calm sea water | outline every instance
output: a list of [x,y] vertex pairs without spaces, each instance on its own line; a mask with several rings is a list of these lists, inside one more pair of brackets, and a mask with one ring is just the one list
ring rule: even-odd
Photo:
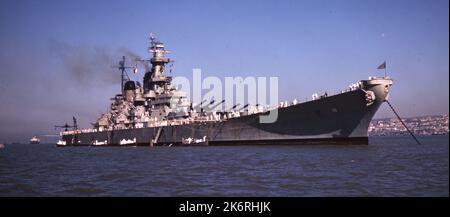
[[0,151],[0,196],[449,196],[449,141],[448,136],[419,137],[424,145],[418,145],[409,137],[371,137],[369,146],[335,146],[331,145],[311,146],[247,146],[225,147],[108,147],[103,148],[85,147],[74,147],[58,148],[51,144],[31,145],[8,145]]

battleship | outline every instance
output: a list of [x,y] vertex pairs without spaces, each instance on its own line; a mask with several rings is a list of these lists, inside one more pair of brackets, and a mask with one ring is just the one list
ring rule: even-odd
[[[391,77],[370,77],[366,80],[360,80],[339,93],[332,95],[326,94],[322,95],[314,94],[311,100],[303,102],[282,102],[275,106],[265,107],[258,105],[252,106],[246,105],[240,109],[233,108],[229,111],[205,111],[194,107],[186,93],[179,90],[172,84],[172,76],[166,75],[166,65],[173,61],[165,56],[169,53],[164,44],[151,35],[149,51],[151,55],[142,83],[130,80],[126,73],[126,68],[133,68],[125,66],[125,56],[119,63],[119,68],[122,73],[121,92],[113,97],[109,111],[100,116],[91,128],[82,129],[78,127],[74,116],[72,125],[57,126],[66,129],[60,132],[60,139],[56,146],[180,146],[203,145],[253,145],[340,144],[368,144],[368,128],[373,117],[383,102],[387,101],[392,81]],[[276,109],[278,115],[276,121],[267,124],[260,120]]]

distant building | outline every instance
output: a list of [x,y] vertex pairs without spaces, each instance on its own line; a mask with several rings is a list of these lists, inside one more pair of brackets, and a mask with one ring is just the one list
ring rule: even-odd
[[[425,116],[419,117],[407,118],[401,119],[415,135],[449,135],[449,114],[446,115]],[[407,130],[401,123],[398,119],[394,118],[390,118],[386,119],[373,119],[369,127],[368,133],[372,136],[389,135],[399,135],[408,134]]]

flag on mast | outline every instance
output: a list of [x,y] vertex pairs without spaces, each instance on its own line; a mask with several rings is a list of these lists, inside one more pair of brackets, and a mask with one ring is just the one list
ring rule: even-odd
[[382,64],[377,67],[377,69],[386,69],[386,62],[385,60]]
[[382,64],[377,67],[377,69],[384,69],[385,73],[384,77],[387,77],[386,65],[386,61],[385,60]]

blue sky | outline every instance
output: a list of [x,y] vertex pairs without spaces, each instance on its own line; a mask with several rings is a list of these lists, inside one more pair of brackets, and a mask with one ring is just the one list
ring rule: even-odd
[[[279,99],[286,100],[310,98],[312,93],[334,93],[357,81],[373,75],[383,75],[383,71],[377,71],[376,67],[386,59],[389,74],[394,80],[390,98],[400,114],[404,117],[433,114],[447,114],[449,107],[449,45],[448,0],[418,1],[411,0],[317,1],[235,1],[231,0],[211,1],[129,1],[72,1],[58,0],[48,1],[1,0],[0,6],[0,71],[2,78],[0,82],[0,142],[27,139],[33,134],[55,134],[53,125],[70,121],[72,115],[76,115],[84,128],[94,121],[99,113],[106,110],[109,105],[109,98],[119,91],[117,71],[109,70],[111,57],[120,57],[125,50],[147,58],[148,34],[154,31],[172,53],[170,57],[174,59],[174,75],[191,76],[192,68],[201,68],[204,76],[279,76]],[[376,117],[393,117],[387,106],[383,105]],[[86,73],[74,75],[70,70],[78,67],[82,63]]]

